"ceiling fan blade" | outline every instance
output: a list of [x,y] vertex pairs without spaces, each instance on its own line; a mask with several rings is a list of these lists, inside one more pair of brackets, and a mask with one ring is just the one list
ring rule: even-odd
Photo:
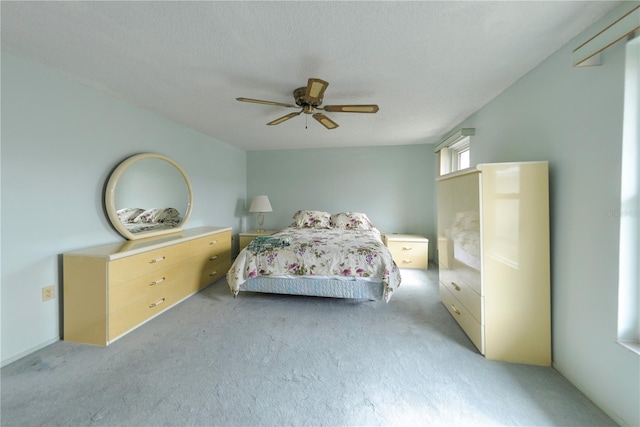
[[266,124],[269,125],[275,125],[279,124],[283,122],[299,115],[303,111],[299,111],[297,112],[288,114],[284,116],[272,121]]
[[323,80],[315,78],[309,78],[305,93],[305,100],[310,104],[316,106],[321,104],[323,99],[324,93],[329,84],[329,83]]
[[298,106],[290,104],[277,102],[261,100],[246,98],[240,97],[235,99],[238,100],[236,101],[255,103],[269,105],[286,107],[297,108]]
[[321,113],[315,113],[314,115],[313,113],[313,118],[320,122],[325,127],[330,130],[339,127],[339,125],[328,118],[328,117]]
[[334,105],[324,106],[322,109],[329,112],[339,112],[362,113],[376,113],[379,109],[378,105],[373,104],[369,105]]

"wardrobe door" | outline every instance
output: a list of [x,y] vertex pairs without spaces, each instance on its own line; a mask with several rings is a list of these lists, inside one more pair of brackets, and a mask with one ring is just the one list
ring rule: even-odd
[[546,163],[531,163],[482,165],[482,209],[483,227],[485,319],[487,358],[498,360],[545,365],[551,364],[550,310],[549,226],[548,203],[548,167]]

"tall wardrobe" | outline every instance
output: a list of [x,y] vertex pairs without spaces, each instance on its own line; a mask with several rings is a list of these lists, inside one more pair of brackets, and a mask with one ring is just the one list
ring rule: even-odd
[[549,195],[547,162],[480,164],[474,167],[439,177],[437,183],[438,205],[438,252],[440,296],[443,303],[480,352],[488,359],[549,366],[551,362],[550,266],[549,243]]

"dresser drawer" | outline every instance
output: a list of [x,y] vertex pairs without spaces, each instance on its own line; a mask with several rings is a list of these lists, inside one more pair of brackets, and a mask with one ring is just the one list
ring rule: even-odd
[[426,269],[428,265],[428,242],[408,241],[388,241],[387,245],[391,253],[394,260],[399,268],[411,268]]
[[112,261],[109,265],[109,286],[116,286],[120,283],[130,280],[135,277],[145,275],[156,271],[172,264],[185,260],[193,255],[189,250],[188,242],[185,242],[150,251],[144,253],[123,258]]
[[454,276],[453,281],[464,284],[475,291],[475,292],[483,296],[481,282],[481,273],[479,268],[475,268],[456,259],[453,259],[453,267],[450,273]]
[[184,263],[177,263],[151,273],[136,278],[127,282],[123,282],[109,288],[109,312],[112,313],[117,311],[134,302],[160,290],[184,287],[186,283],[195,281],[196,273],[190,268],[186,267]]
[[109,340],[113,340],[128,331],[132,329],[157,314],[169,308],[186,296],[181,288],[168,288],[149,293],[145,297],[130,304],[118,311],[110,314],[109,321]]
[[482,313],[482,297],[468,286],[465,284],[455,280],[455,276],[452,277],[443,273],[441,276],[441,284],[445,286],[449,291],[469,312],[475,319],[478,323],[483,324]]
[[485,354],[483,334],[483,327],[448,289],[444,284],[440,283],[440,297],[443,304],[469,337],[475,346],[477,347],[481,354]]
[[213,260],[211,257],[206,259],[196,260],[195,267],[196,271],[199,272],[200,277],[199,282],[199,287],[201,288],[220,279],[220,278],[224,277],[231,266],[230,258],[226,257],[219,257]]
[[223,277],[231,266],[231,232],[229,231],[197,239],[192,242],[193,252],[198,253],[195,257],[193,266],[198,278],[196,287],[192,291],[196,291],[213,282]]
[[225,232],[219,233],[195,239],[190,242],[192,254],[198,254],[202,253],[212,255],[221,255],[227,253],[230,258],[231,234],[230,230]]
[[228,245],[227,247],[221,250],[217,249],[214,253],[201,253],[194,258],[199,264],[203,269],[205,265],[223,264],[221,265],[228,264],[230,268],[231,258],[230,249]]

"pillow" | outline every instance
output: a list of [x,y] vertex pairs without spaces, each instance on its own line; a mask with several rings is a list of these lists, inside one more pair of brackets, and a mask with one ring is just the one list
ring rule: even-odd
[[175,222],[179,217],[179,212],[174,208],[152,208],[144,211],[137,216],[134,221],[136,223],[154,223]]
[[330,214],[327,212],[307,210],[300,210],[295,213],[293,217],[294,221],[293,226],[300,228],[330,228]]
[[140,215],[145,210],[140,208],[124,208],[116,211],[117,216],[121,223],[132,223],[138,215]]
[[343,212],[331,216],[331,226],[337,228],[349,230],[373,230],[374,226],[369,219],[366,214],[362,213],[354,212]]
[[452,228],[465,231],[472,230],[476,231],[480,230],[479,211],[464,211],[462,212],[457,212],[454,217]]

